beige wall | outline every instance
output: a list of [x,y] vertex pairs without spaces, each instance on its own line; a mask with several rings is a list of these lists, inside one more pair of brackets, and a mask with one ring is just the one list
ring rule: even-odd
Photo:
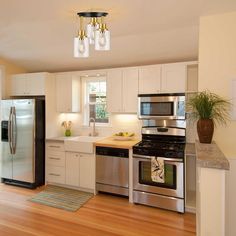
[[[228,98],[231,98],[231,80],[236,78],[236,12],[202,17],[200,20],[199,45],[199,91],[206,89]],[[227,127],[217,127],[213,138],[227,157],[236,157],[236,121],[231,121]]]
[[12,74],[22,73],[27,72],[25,69],[19,66],[4,59],[0,58],[0,66],[3,68],[4,72],[3,78],[2,81],[2,97],[5,98],[3,97],[7,96],[9,89],[9,83],[8,83]]

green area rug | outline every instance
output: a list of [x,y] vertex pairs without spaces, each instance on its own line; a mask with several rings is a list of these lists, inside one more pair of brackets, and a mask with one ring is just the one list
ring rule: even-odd
[[91,198],[95,195],[91,194],[93,193],[89,193],[77,190],[70,189],[51,185],[47,185],[45,189],[28,200],[37,203],[43,204],[49,206],[62,209],[69,211],[76,211]]

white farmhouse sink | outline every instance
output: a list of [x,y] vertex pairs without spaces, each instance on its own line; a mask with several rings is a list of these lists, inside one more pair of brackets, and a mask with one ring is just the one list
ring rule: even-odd
[[70,139],[66,139],[64,142],[65,151],[78,152],[89,153],[93,153],[94,151],[94,147],[93,143],[99,140],[104,138],[105,137],[91,136],[79,136],[75,137],[71,137]]

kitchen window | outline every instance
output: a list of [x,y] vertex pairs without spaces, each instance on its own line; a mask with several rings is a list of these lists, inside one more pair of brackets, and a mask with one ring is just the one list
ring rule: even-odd
[[96,123],[99,124],[108,124],[109,122],[109,118],[107,110],[107,106],[106,87],[107,89],[106,82],[106,78],[104,77],[89,77],[85,79],[85,110],[84,114],[85,114],[84,120],[85,125],[88,125],[89,123],[90,118],[94,118]]

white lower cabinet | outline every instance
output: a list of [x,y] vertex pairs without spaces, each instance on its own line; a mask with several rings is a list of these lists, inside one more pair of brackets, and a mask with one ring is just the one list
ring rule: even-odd
[[79,185],[79,172],[80,174],[79,167],[80,166],[79,159],[79,155],[78,153],[70,152],[66,152],[66,166],[65,170],[66,174],[66,183],[67,185],[76,186],[78,187]]
[[95,155],[93,154],[89,154],[73,152],[66,152],[66,166],[65,170],[66,176],[66,184],[69,185],[87,189],[95,189]]
[[46,143],[46,181],[50,183],[67,185],[70,186],[75,187],[92,190],[95,190],[95,154],[91,154],[75,152],[71,152],[65,151],[63,142],[54,142],[50,141]]
[[61,184],[65,184],[65,158],[64,143],[62,142],[51,142],[51,141],[46,143],[46,181],[49,182]]
[[80,187],[85,188],[91,189],[95,189],[95,155],[93,154],[81,154],[80,157],[80,171],[79,173]]

